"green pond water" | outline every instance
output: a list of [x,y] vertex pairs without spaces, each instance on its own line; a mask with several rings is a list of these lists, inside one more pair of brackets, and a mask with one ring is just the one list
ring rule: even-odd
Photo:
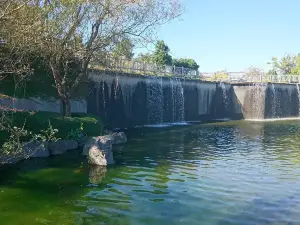
[[237,121],[235,122],[224,122],[162,128],[135,129],[129,133],[129,141],[126,145],[114,147],[114,157],[116,164],[105,169],[93,167],[89,168],[84,157],[80,156],[80,151],[71,151],[64,155],[42,159],[32,159],[0,169],[0,224],[144,224],[231,225],[300,224],[300,121],[261,122]]

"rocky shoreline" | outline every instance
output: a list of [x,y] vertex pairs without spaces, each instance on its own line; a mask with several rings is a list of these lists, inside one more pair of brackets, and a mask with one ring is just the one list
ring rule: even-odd
[[79,142],[75,140],[60,140],[53,142],[45,142],[39,141],[24,143],[23,145],[22,152],[15,155],[0,155],[0,166],[8,164],[14,164],[20,161],[30,158],[44,158],[48,157],[67,153],[67,151],[83,148],[82,155],[87,156],[88,162],[89,164],[99,166],[106,166],[114,163],[113,157],[112,146],[114,145],[123,144],[127,142],[127,138],[124,132],[118,132],[103,136],[92,137],[88,137],[84,140]]

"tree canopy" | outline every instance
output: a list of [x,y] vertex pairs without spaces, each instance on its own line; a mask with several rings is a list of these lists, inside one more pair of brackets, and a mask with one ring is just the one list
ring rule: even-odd
[[173,65],[180,67],[183,67],[188,68],[193,70],[197,70],[199,69],[199,65],[197,64],[195,60],[187,58],[182,58],[178,59],[174,59],[173,61]]
[[131,40],[127,38],[118,43],[112,53],[112,56],[116,58],[120,57],[125,59],[130,60],[132,59],[134,55],[133,50],[134,46]]
[[155,46],[155,50],[153,54],[153,62],[157,64],[158,65],[172,65],[172,56],[169,54],[170,50],[168,46],[167,46],[163,40],[160,40],[159,42],[158,40]]
[[276,58],[278,57],[273,57],[271,61],[271,62],[267,63],[269,64],[273,67],[272,68],[269,72],[269,73],[274,74],[274,73],[281,74],[296,74],[294,75],[300,74],[300,54],[287,54],[280,59]]

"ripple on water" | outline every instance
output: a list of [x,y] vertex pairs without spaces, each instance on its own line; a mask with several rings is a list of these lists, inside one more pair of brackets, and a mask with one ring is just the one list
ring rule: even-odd
[[30,160],[18,165],[15,170],[8,169],[1,172],[0,189],[0,220],[12,224],[21,224],[24,220],[31,223],[70,224],[75,221],[79,224],[170,224],[237,225],[246,224],[257,225],[280,224],[298,225],[300,220],[300,123],[288,122],[257,123],[243,121],[239,122],[222,122],[198,125],[145,130],[142,135],[133,133],[128,144],[114,147],[114,154],[117,164],[105,170],[92,169],[85,171],[78,170],[83,159],[80,154],[72,153],[67,157],[61,156],[47,160]]

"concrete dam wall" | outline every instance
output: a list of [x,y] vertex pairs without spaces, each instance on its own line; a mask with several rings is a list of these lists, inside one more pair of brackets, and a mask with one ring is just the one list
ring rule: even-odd
[[[117,73],[106,73],[98,71],[89,71],[89,82],[85,84],[84,89],[77,100],[72,100],[72,112],[90,113],[100,116],[108,128],[127,128],[145,125],[170,124],[183,124],[187,122],[194,122],[221,119],[252,119],[256,120],[295,117],[300,117],[300,88],[299,84],[244,83],[234,84],[215,82],[206,82],[198,80],[183,79],[170,77],[135,75]],[[0,99],[0,106],[24,110],[61,112],[61,105],[59,100],[54,98],[48,101],[37,98],[29,99]]]
[[230,84],[223,83],[205,82],[200,81],[175,78],[151,76],[132,76],[121,74],[105,74],[96,72],[90,72],[89,77],[91,81],[89,85],[89,93],[87,99],[87,112],[101,116],[108,127],[120,128],[147,125],[173,123],[181,123],[195,121],[218,119],[226,118],[237,119],[242,118],[241,110],[235,95],[233,88]]
[[235,95],[241,106],[242,113],[245,119],[271,119],[282,118],[299,117],[300,113],[300,93],[299,84],[269,84],[258,83],[254,84],[234,84],[233,87]]

